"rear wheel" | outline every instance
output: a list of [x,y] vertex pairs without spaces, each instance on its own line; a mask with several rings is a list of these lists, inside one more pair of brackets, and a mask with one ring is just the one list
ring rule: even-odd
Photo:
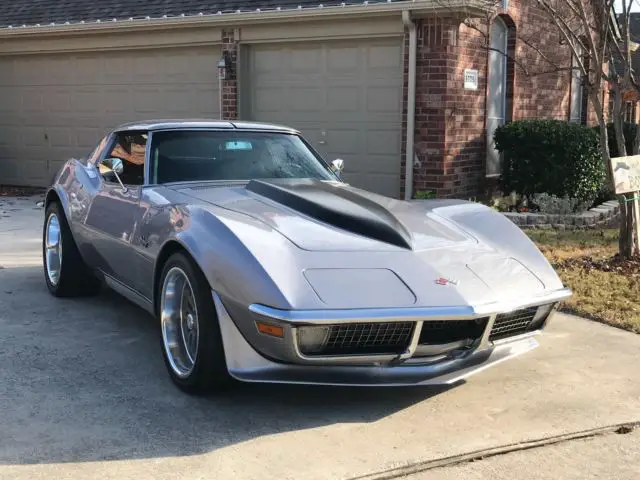
[[225,387],[229,381],[221,335],[210,287],[206,278],[191,258],[182,253],[176,253],[169,258],[164,266],[158,288],[159,308],[163,353],[166,366],[173,381],[183,391],[193,394],[205,394]]
[[43,261],[45,280],[50,293],[58,297],[70,297],[98,294],[101,286],[100,282],[92,273],[83,260],[78,249],[60,204],[53,201],[47,206],[43,230]]

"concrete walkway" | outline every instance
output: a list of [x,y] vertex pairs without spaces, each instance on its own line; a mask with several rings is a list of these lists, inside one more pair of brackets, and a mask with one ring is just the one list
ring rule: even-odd
[[[0,461],[0,478],[141,479],[348,479],[479,450],[640,420],[640,336],[567,315],[557,316],[536,351],[473,376],[467,383],[445,390],[419,388],[371,389],[244,385],[223,396],[204,399],[188,397],[175,389],[168,379],[161,357],[158,331],[154,319],[115,294],[107,292],[93,299],[57,300],[48,295],[39,258],[42,210],[35,207],[36,198],[23,201],[0,198]],[[575,441],[450,467],[439,476],[433,469],[416,478],[563,478],[596,478],[596,472],[606,472],[597,478],[628,478],[606,475],[607,461],[626,465],[631,473],[640,465],[637,434],[610,435],[585,440],[574,456]]]

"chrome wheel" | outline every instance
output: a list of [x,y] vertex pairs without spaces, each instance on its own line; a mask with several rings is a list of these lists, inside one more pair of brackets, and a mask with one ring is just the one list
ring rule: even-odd
[[47,275],[50,283],[55,286],[58,284],[60,277],[62,258],[62,244],[60,224],[58,217],[55,213],[51,213],[47,220],[46,226],[45,245],[45,263]]
[[199,341],[199,321],[195,298],[191,284],[185,272],[180,267],[173,267],[167,273],[162,286],[160,307],[161,315],[161,327],[164,347],[171,367],[175,374],[182,378],[189,376],[193,370],[196,361]]

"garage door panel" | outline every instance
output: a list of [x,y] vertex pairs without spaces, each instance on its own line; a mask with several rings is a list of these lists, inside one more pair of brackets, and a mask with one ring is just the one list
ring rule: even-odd
[[278,122],[299,129],[316,149],[328,160],[343,158],[346,164],[345,174],[355,186],[395,196],[399,194],[403,84],[402,43],[400,39],[380,39],[376,40],[355,40],[347,42],[310,42],[305,44],[253,46],[249,51],[248,74],[251,81],[250,100],[252,120]]
[[355,86],[330,86],[327,90],[327,103],[326,107],[330,113],[337,112],[343,113],[352,112],[356,114],[362,110],[361,89]]
[[23,61],[14,63],[13,68],[13,75],[16,80],[18,85],[25,86],[34,86],[46,84],[46,77],[43,73],[43,66],[35,59],[29,57]]
[[44,148],[46,145],[45,131],[43,127],[25,127],[22,132],[24,145],[29,148]]
[[301,47],[303,48],[296,48],[289,51],[289,55],[285,55],[285,67],[289,67],[287,70],[294,74],[318,74],[322,71],[323,61],[323,51],[319,48]]
[[104,89],[103,94],[105,100],[104,105],[104,110],[106,115],[117,116],[121,118],[129,114],[131,109],[132,100],[131,89],[130,87],[108,87]]
[[163,69],[161,60],[154,55],[150,56],[142,56],[135,58],[132,62],[132,81],[137,84],[150,83],[148,84],[162,83],[163,75]]
[[102,83],[108,85],[124,85],[132,83],[134,82],[133,73],[132,59],[130,55],[124,55],[120,56],[110,56],[104,59],[104,74]]
[[390,45],[373,45],[368,48],[366,56],[368,70],[373,74],[380,73],[380,71],[395,72],[399,69],[403,69],[403,60],[402,49],[400,45]]
[[167,61],[171,63],[175,61],[187,61],[186,72],[190,72],[187,79],[189,83],[212,84],[217,84],[218,77],[217,68],[217,63],[220,57],[220,50],[211,54],[211,49],[205,51],[201,50],[195,50],[191,49],[186,53],[174,53]]
[[284,66],[282,59],[283,55],[281,49],[271,48],[263,48],[260,53],[261,54],[252,57],[253,62],[250,69],[252,75],[268,74],[275,73],[282,69]]
[[49,96],[47,100],[50,112],[55,114],[70,113],[72,110],[71,91],[67,90],[63,90],[56,88],[49,91],[51,92],[46,94]]
[[54,86],[69,86],[75,84],[74,72],[75,70],[75,59],[67,56],[63,57],[55,56],[42,61],[40,66],[41,72],[46,73],[41,76],[42,84]]
[[257,117],[262,118],[266,118],[265,116],[271,113],[282,111],[283,94],[282,96],[283,89],[279,86],[274,87],[259,87],[253,90],[252,101],[253,99],[253,109]]
[[[390,157],[398,155],[397,154],[401,149],[402,134],[394,127],[389,127],[388,129],[374,128],[366,130],[365,134],[366,138],[365,143],[365,150],[368,155],[378,154],[382,155],[386,155]],[[391,170],[396,167],[391,166]]]
[[3,182],[6,182],[8,184],[14,184],[18,181],[20,177],[19,168],[19,163],[12,158],[4,156],[6,157],[0,157],[0,165],[2,165],[2,176]]
[[325,147],[328,153],[330,153],[344,159],[346,155],[353,155],[357,157],[362,148],[362,133],[359,129],[341,128],[330,128],[326,130],[326,139],[328,147]]
[[72,70],[75,74],[73,80],[73,85],[79,85],[104,84],[104,58],[97,54],[89,56],[80,56],[76,57],[75,64],[72,68]]
[[175,49],[124,51],[5,57],[0,57],[0,123],[8,137],[0,143],[0,178],[5,179],[12,172],[16,183],[46,185],[58,164],[71,156],[81,157],[87,155],[106,132],[120,123],[153,118],[186,117],[219,117],[216,64],[221,51],[216,47],[192,47]]
[[95,114],[104,111],[103,106],[103,97],[101,88],[97,87],[90,89],[78,89],[70,93],[71,97],[71,105],[73,113],[82,115],[88,113]]
[[19,90],[22,98],[22,112],[27,113],[38,113],[43,111],[43,94],[41,89],[32,87],[26,87]]
[[21,99],[20,95],[16,95],[12,88],[3,86],[0,89],[0,112],[7,115],[0,118],[0,122],[3,122],[7,120],[7,116],[18,114],[20,110],[21,106]]
[[151,115],[158,110],[166,111],[166,103],[163,94],[163,89],[158,87],[154,88],[150,87],[136,87],[132,92],[132,97],[134,110],[133,114]]
[[398,117],[398,104],[402,105],[402,89],[395,87],[380,87],[379,86],[366,88],[367,106],[367,113],[388,113],[394,116]]
[[359,75],[362,68],[362,53],[361,48],[354,46],[334,46],[334,47],[327,49],[327,70],[333,75],[348,74]]
[[165,104],[165,108],[168,114],[179,117],[184,116],[188,116],[194,102],[198,96],[197,93],[181,87],[179,88],[168,88],[164,89],[163,94]]
[[49,143],[52,147],[57,148],[69,148],[73,146],[72,141],[72,137],[70,129],[67,127],[51,127],[47,129],[47,135]]
[[72,136],[71,138],[76,148],[74,155],[84,156],[85,155],[96,146],[100,139],[104,135],[102,127],[86,127],[84,128],[72,128],[71,131]]
[[299,87],[286,90],[285,95],[292,111],[295,112],[303,112],[311,114],[320,111],[325,103],[325,93],[323,89],[317,88],[309,88]]
[[37,149],[33,148],[28,150],[28,158],[33,160],[20,159],[19,175],[26,178],[31,181],[41,183],[41,182],[51,180],[46,178],[48,169],[47,170],[46,153],[43,149]]
[[370,174],[365,174],[359,173],[355,175],[345,175],[345,180],[352,185],[359,188],[359,184],[363,184],[367,185],[367,190],[391,197],[398,197],[398,187],[395,186],[400,184],[400,174],[392,176],[385,174],[380,175]]

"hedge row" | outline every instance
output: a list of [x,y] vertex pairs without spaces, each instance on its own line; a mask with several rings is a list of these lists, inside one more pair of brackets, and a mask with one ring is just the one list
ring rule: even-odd
[[498,128],[495,133],[495,145],[499,152],[503,153],[502,189],[505,193],[514,191],[530,199],[536,194],[545,193],[559,197],[567,197],[585,202],[592,202],[601,194],[606,176],[599,149],[598,133],[594,129],[579,124],[556,120],[522,120],[511,122]]

